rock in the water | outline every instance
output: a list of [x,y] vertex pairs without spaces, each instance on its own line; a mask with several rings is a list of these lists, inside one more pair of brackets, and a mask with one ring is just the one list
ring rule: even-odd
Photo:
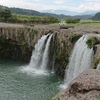
[[69,84],[68,88],[62,91],[53,98],[53,100],[59,100],[58,98],[60,98],[60,100],[96,100],[100,100],[100,70],[90,69],[88,70],[86,70],[83,72],[75,79]]

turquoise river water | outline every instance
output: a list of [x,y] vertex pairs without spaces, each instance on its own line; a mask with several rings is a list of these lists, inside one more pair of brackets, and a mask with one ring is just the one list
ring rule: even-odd
[[60,78],[52,74],[47,75],[31,74],[26,73],[28,72],[24,72],[20,69],[23,69],[21,68],[28,65],[20,62],[17,62],[9,60],[0,59],[0,100],[50,100],[58,91],[59,93],[59,85],[61,81],[60,82]]

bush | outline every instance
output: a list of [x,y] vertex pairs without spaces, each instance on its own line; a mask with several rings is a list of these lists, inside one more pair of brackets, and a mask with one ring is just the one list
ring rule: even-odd
[[100,41],[97,36],[91,36],[87,39],[86,43],[90,49],[95,45],[99,43],[100,43]]
[[83,35],[79,34],[71,34],[69,37],[69,41],[72,43],[74,43]]
[[91,68],[96,69],[97,67],[97,66],[100,62],[100,56],[97,56],[94,60],[93,67]]
[[76,18],[75,19],[69,18],[67,18],[66,21],[68,23],[79,23],[80,21],[80,19]]

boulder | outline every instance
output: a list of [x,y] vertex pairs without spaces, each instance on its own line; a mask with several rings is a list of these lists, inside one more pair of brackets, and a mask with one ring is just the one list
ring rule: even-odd
[[80,74],[78,74],[80,75],[71,82],[70,83],[68,86],[68,88],[62,91],[53,98],[53,100],[100,100],[100,70],[90,69],[88,70],[86,70]]

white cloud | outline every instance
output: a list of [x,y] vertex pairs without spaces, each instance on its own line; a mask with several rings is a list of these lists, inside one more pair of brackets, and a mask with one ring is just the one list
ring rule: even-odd
[[[55,5],[47,5],[39,4],[39,2],[35,3],[36,2],[32,3],[33,2],[29,3],[28,1],[24,0],[9,0],[11,1],[7,0],[0,0],[0,5],[2,5],[10,7],[16,7],[28,9],[31,9],[39,11],[44,10],[51,10],[49,9],[60,10],[58,9],[63,10],[68,10],[78,12],[82,12],[88,10],[100,10],[100,1],[99,3],[100,0],[97,0],[99,2],[94,2],[95,0],[85,0],[88,1],[84,3],[83,1],[80,5],[77,6],[77,7],[73,5],[73,6],[70,5],[69,7],[68,4],[64,6],[62,3],[69,1],[71,0],[57,0],[53,1],[58,4],[57,5],[53,4]],[[36,0],[34,1],[38,1],[40,0]]]
[[[83,12],[81,11],[92,10],[100,10],[100,3],[96,2],[87,2],[89,3],[85,3],[78,6],[78,8],[76,8],[77,10]],[[99,1],[100,1],[100,0],[97,0]]]
[[100,2],[100,0],[86,0],[86,2]]
[[35,0],[33,1],[39,2],[39,0]]
[[62,4],[66,1],[64,0],[55,0],[54,3],[57,4]]

